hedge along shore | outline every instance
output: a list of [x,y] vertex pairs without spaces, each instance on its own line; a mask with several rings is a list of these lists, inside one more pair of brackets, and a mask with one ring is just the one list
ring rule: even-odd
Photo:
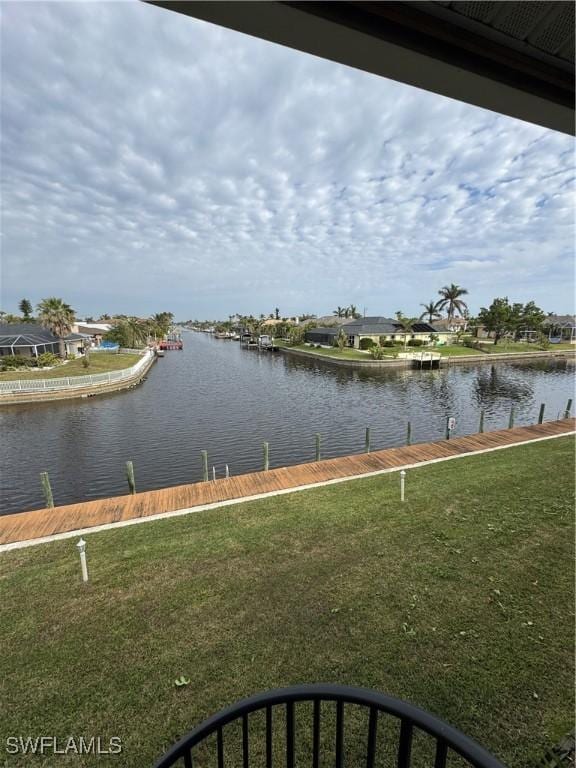
[[72,389],[58,389],[34,392],[28,391],[5,393],[0,392],[0,406],[9,405],[37,403],[59,400],[85,398],[114,392],[132,388],[138,385],[145,377],[157,358],[152,353],[143,367],[132,376],[118,381],[83,386]]
[[[558,359],[567,358],[571,360],[576,360],[576,349],[572,350],[527,352],[523,353],[490,353],[474,355],[448,356],[440,358],[440,366],[443,367],[454,364],[505,362],[509,362],[536,359]],[[324,355],[319,355],[312,351],[306,351],[289,347],[280,347],[279,352],[308,359],[312,359],[334,365],[358,368],[404,368],[411,367],[414,361],[405,359],[375,360],[364,360],[340,359]],[[417,351],[422,348],[411,348],[411,351]]]

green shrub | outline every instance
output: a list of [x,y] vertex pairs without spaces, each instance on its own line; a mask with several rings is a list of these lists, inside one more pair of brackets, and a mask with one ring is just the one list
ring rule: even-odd
[[359,344],[359,348],[362,350],[368,350],[374,347],[375,346],[375,342],[370,338],[361,338]]
[[296,346],[302,344],[304,340],[305,332],[305,328],[296,326],[289,329],[288,332],[288,341],[291,346]]
[[392,340],[388,340],[384,339],[384,340],[380,342],[382,347],[389,348],[393,348],[396,344],[397,343]]
[[375,344],[369,349],[369,353],[372,359],[379,360],[383,359],[385,356],[385,352],[383,347],[382,347]]
[[9,355],[0,357],[0,370],[11,370],[21,368],[33,367],[37,365],[35,358],[33,358],[17,355]]
[[465,347],[475,349],[481,349],[481,347],[478,342],[474,337],[469,336],[463,338],[462,342]]
[[10,355],[2,357],[2,364],[7,367],[14,368],[33,366],[35,363],[34,359],[18,355]]
[[424,341],[421,339],[412,339],[408,340],[408,346],[415,347],[419,347],[424,345]]
[[67,360],[71,361],[76,359],[76,354],[72,353],[69,353],[67,356]]
[[88,355],[85,355],[82,359],[82,365],[85,369],[89,368],[90,364],[90,360]]
[[59,362],[59,358],[54,353],[50,352],[45,352],[38,356],[38,365],[41,367],[53,367]]

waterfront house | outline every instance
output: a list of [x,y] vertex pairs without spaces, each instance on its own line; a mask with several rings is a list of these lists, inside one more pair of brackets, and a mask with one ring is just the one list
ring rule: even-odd
[[59,354],[59,345],[58,338],[50,331],[35,323],[20,323],[16,324],[0,324],[0,356],[14,356],[35,357],[46,352]]
[[[305,335],[306,342],[327,346],[331,346],[342,329],[347,336],[347,346],[360,349],[362,339],[369,339],[375,343],[379,343],[382,340],[400,343],[404,344],[406,335],[401,323],[395,319],[378,316],[373,316],[351,320],[334,327],[319,327],[308,330]],[[443,342],[450,341],[454,336],[454,332],[438,330],[432,325],[421,320],[413,324],[408,335],[408,340],[420,340],[423,345],[428,345],[434,339]]]
[[[48,329],[34,323],[21,323],[19,324],[6,324],[0,325],[0,356],[8,356],[13,355],[29,357],[37,357],[47,351],[59,355],[59,338]],[[76,354],[82,354],[90,342],[89,337],[84,334],[71,333],[64,337],[66,355]]]

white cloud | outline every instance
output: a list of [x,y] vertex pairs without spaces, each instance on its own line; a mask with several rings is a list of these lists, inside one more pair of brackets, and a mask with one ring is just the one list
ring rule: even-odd
[[234,311],[330,311],[334,305],[352,302],[374,313],[390,314],[401,307],[410,314],[449,280],[467,286],[473,310],[499,294],[523,301],[533,298],[548,310],[569,311],[572,307],[574,162],[571,138],[143,4],[10,3],[3,6],[3,304],[12,310],[24,294],[35,301],[47,294],[61,295],[83,312],[122,311],[147,314],[160,306],[173,309],[179,317],[225,316]]

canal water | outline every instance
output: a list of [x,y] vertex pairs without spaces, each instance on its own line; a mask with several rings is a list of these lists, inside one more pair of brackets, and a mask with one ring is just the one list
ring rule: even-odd
[[515,425],[535,424],[541,402],[546,403],[546,420],[558,418],[574,390],[574,364],[565,358],[511,363],[460,365],[433,371],[350,369],[289,356],[242,349],[237,342],[217,339],[203,333],[184,333],[184,350],[169,352],[153,366],[143,384],[132,390],[95,398],[0,408],[0,448],[1,484],[0,513],[17,512],[44,506],[39,473],[49,471],[56,505],[126,493],[125,461],[134,462],[137,491],[201,480],[200,450],[208,450],[210,473],[213,465],[221,478],[228,463],[232,475],[262,468],[262,441],[270,442],[270,467],[274,467],[314,460],[315,432],[321,435],[323,458],[364,451],[365,428],[370,425],[373,449],[402,445],[405,440],[407,420],[411,420],[413,443],[443,439],[447,415],[456,418],[455,436],[477,432],[480,410],[485,409],[485,430],[507,427],[511,404],[515,407]]

